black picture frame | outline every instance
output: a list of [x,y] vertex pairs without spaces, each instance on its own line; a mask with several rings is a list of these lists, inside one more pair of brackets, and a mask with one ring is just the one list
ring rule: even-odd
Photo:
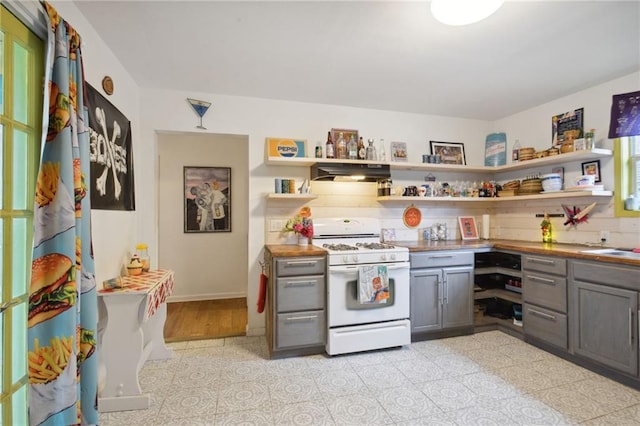
[[202,233],[231,232],[231,167],[184,166],[183,196],[184,200],[184,233]]
[[440,163],[445,164],[453,164],[466,165],[466,159],[464,147],[464,143],[450,142],[430,141],[431,155],[440,155]]
[[601,182],[600,164],[600,160],[595,160],[581,163],[582,169],[582,175],[595,175],[595,182]]

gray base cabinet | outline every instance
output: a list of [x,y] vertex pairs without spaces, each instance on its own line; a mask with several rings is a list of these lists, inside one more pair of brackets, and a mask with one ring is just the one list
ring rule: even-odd
[[411,293],[411,320],[412,334],[423,333],[473,325],[473,266],[474,256],[472,252],[440,252],[432,254],[423,252],[410,255],[411,265],[410,279]]
[[326,339],[326,285],[325,276],[326,262],[324,257],[317,257],[267,257],[269,283],[267,295],[266,319],[268,346],[272,357],[280,357],[314,353],[323,353]]
[[638,269],[611,266],[586,262],[573,261],[573,278],[570,284],[572,296],[572,343],[574,353],[603,365],[632,376],[638,377],[639,348],[638,337],[638,296],[640,289],[640,283]]

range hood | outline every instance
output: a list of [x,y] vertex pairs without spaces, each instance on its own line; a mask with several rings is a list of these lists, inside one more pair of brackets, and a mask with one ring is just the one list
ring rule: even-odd
[[391,177],[389,164],[376,164],[354,163],[315,163],[311,168],[311,180],[318,180],[356,181],[361,181],[369,182],[387,179]]

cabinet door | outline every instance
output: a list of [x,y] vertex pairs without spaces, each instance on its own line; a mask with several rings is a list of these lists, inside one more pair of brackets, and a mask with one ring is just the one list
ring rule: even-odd
[[467,326],[473,325],[473,268],[463,267],[458,268],[445,268],[443,271],[444,284],[443,307],[443,328]]
[[618,370],[636,376],[638,372],[638,332],[635,318],[638,307],[638,292],[576,281],[572,285],[572,301],[574,305],[572,339],[575,353],[586,357]]
[[412,332],[421,332],[437,330],[441,329],[441,299],[442,295],[441,284],[442,269],[424,269],[420,270],[411,271],[410,276],[411,301],[410,312],[411,326]]

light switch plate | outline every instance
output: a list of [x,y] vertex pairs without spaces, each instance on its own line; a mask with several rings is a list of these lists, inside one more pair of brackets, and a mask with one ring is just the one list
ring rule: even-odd
[[280,232],[284,226],[284,224],[283,220],[279,219],[271,219],[269,224],[269,228],[270,232]]

